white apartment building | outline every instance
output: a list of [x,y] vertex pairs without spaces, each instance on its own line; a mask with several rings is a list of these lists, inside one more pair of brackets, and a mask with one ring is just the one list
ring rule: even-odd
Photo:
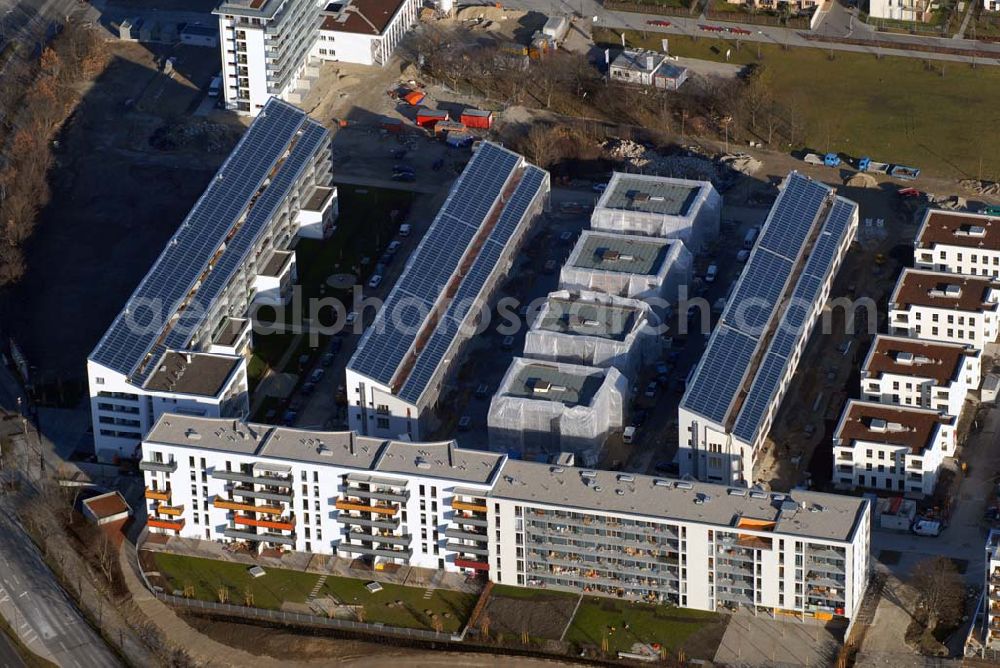
[[872,345],[861,369],[861,392],[863,400],[889,404],[932,409],[950,415],[959,416],[969,391],[977,389],[981,382],[981,352],[969,345],[952,344],[883,335],[878,335]]
[[615,172],[594,208],[591,218],[591,228],[596,230],[681,239],[689,250],[697,252],[715,240],[719,235],[722,198],[710,182]]
[[416,440],[433,424],[435,407],[445,378],[471,336],[539,213],[548,205],[549,173],[525,162],[521,156],[495,144],[484,141],[450,190],[449,195],[361,340],[345,371],[350,427],[362,434],[387,438],[405,437]]
[[994,528],[989,534],[986,543],[985,573],[984,594],[983,603],[985,607],[985,629],[984,646],[992,650],[1000,650],[1000,530]]
[[977,214],[928,209],[914,243],[914,268],[941,272],[1000,278],[1000,218]]
[[[869,17],[876,19],[885,19],[915,23],[922,23],[931,20],[936,3],[931,0],[869,0]],[[988,3],[991,0],[983,0]]]
[[149,531],[191,538],[297,550],[369,561],[374,568],[400,564],[484,575],[496,583],[669,603],[702,610],[750,609],[759,614],[779,614],[821,619],[852,618],[859,608],[869,574],[870,504],[865,499],[800,491],[784,494],[513,460],[498,454],[460,448],[453,443],[419,443],[377,440],[349,433],[313,432],[266,425],[164,415],[143,443],[143,458]]
[[1000,298],[1000,284],[991,279],[907,268],[902,273],[889,300],[889,329],[891,334],[938,341],[971,345],[980,350],[998,338],[998,302]]
[[322,234],[336,210],[336,189],[330,185],[329,133],[292,105],[272,99],[242,138],[87,359],[95,449],[101,460],[137,456],[141,439],[163,412],[219,417],[245,418],[249,409],[245,357],[251,345],[251,305],[280,303],[287,298],[295,272],[294,254],[287,250],[298,232]]
[[917,495],[929,495],[933,493],[940,467],[945,457],[954,455],[956,444],[957,418],[928,409],[892,406],[866,401],[850,400],[844,410],[835,432],[833,443],[834,464],[833,481],[839,488],[850,489],[861,487]]
[[824,309],[835,276],[855,236],[858,224],[857,204],[836,195],[833,189],[793,171],[785,180],[756,245],[699,362],[689,379],[679,407],[679,449],[676,458],[681,473],[706,481],[732,484],[753,482],[762,447],[813,328]]
[[322,17],[318,38],[313,54],[322,60],[347,62],[365,65],[383,66],[388,63],[395,49],[410,28],[417,23],[421,0],[347,0],[343,2],[331,2],[320,12]]
[[213,13],[218,16],[222,62],[222,92],[227,108],[246,115],[257,116],[272,95],[292,103],[301,102],[302,93],[308,90],[310,78],[318,77],[318,66],[310,63],[309,55],[317,39],[320,20],[317,0],[225,0]]

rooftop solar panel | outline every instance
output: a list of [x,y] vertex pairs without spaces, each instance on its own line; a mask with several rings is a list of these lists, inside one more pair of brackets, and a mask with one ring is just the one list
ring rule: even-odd
[[729,326],[753,337],[759,337],[770,321],[791,273],[792,262],[765,249],[757,249],[743,274],[724,315],[723,319]]
[[763,422],[765,414],[778,390],[781,378],[789,361],[785,358],[772,352],[765,357],[743,404],[733,429],[734,435],[748,443],[752,443]]
[[769,222],[758,244],[794,262],[801,250],[804,242],[808,236],[827,196],[832,192],[829,188],[800,175],[792,173],[789,178],[781,195],[777,201]]
[[718,326],[711,339],[695,377],[684,397],[682,402],[685,407],[721,424],[743,382],[756,347],[756,340],[723,324]]
[[[196,284],[208,264],[287,148],[289,143],[307,120],[305,113],[291,105],[272,98],[242,138],[194,206],[115,320],[92,352],[89,359],[130,377],[156,345],[165,325]],[[193,316],[189,313],[184,316],[189,321]]]

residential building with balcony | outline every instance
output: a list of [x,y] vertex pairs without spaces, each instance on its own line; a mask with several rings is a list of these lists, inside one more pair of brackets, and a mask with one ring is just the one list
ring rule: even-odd
[[1000,530],[992,529],[989,534],[986,543],[984,596],[985,616],[985,630],[984,645],[989,649],[995,651],[1000,650]]
[[1000,300],[1000,283],[988,278],[906,268],[900,276],[889,300],[889,334],[949,343],[968,344],[982,351],[988,343],[996,342],[1000,326],[1000,312],[997,305]]
[[439,424],[434,409],[446,380],[464,353],[466,343],[472,337],[535,222],[548,203],[549,173],[525,162],[523,157],[495,144],[484,141],[451,188],[448,196],[361,340],[345,369],[349,426],[360,433],[381,438],[408,438],[416,440]]
[[461,448],[452,442],[428,443],[382,440],[346,432],[323,432],[165,414],[143,442],[143,459],[149,531],[205,540],[242,543],[253,549],[295,550],[362,560],[377,570],[407,565],[483,576],[498,584],[569,591],[640,601],[663,602],[701,610],[749,609],[755,613],[820,619],[851,618],[856,614],[869,575],[870,505],[866,499],[796,490],[786,494],[515,460],[504,455]]
[[1000,279],[1000,218],[972,213],[928,209],[914,243],[914,268]]
[[294,241],[299,231],[303,204],[321,200],[328,217],[335,210],[327,130],[291,105],[273,98],[241,139],[87,359],[95,449],[101,460],[137,456],[141,439],[164,412],[213,417],[245,418],[250,410],[245,359],[252,345],[251,310],[257,304],[279,304],[288,299],[295,276]]
[[867,488],[890,491],[908,495],[925,496],[933,493],[944,458],[954,456],[956,445],[957,418],[928,409],[892,406],[865,401],[849,400],[834,433],[833,446],[833,483],[841,489]]
[[[731,484],[754,483],[769,431],[798,365],[807,342],[829,299],[834,279],[857,233],[858,211],[856,203],[836,195],[832,188],[792,171],[785,180],[754,247],[700,360],[689,378],[678,410],[679,446],[676,461],[681,473],[701,480]],[[708,327],[707,313],[702,313],[702,326]]]
[[312,54],[322,60],[354,63],[364,65],[384,66],[388,63],[397,47],[410,28],[417,24],[421,3],[417,0],[347,0],[343,2],[331,2],[322,9],[318,40]]
[[884,335],[880,335],[875,338],[861,369],[861,399],[880,403],[932,409],[945,414],[959,416],[970,391],[978,389],[981,382],[982,353],[970,345],[945,343]]

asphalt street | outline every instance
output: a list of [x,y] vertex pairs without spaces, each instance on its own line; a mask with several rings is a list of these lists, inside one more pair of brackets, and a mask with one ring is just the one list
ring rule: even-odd
[[17,631],[26,647],[63,667],[119,666],[120,662],[83,618],[65,594],[33,544],[20,527],[2,510],[0,514],[0,612]]

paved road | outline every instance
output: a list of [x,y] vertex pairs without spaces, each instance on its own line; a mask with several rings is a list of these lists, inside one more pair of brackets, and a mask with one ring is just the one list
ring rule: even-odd
[[0,612],[17,631],[25,645],[31,650],[63,667],[119,666],[120,662],[83,618],[62,589],[34,546],[21,529],[7,516],[6,509],[0,512]]
[[6,668],[26,668],[26,665],[21,658],[14,645],[5,634],[0,633],[0,664]]

